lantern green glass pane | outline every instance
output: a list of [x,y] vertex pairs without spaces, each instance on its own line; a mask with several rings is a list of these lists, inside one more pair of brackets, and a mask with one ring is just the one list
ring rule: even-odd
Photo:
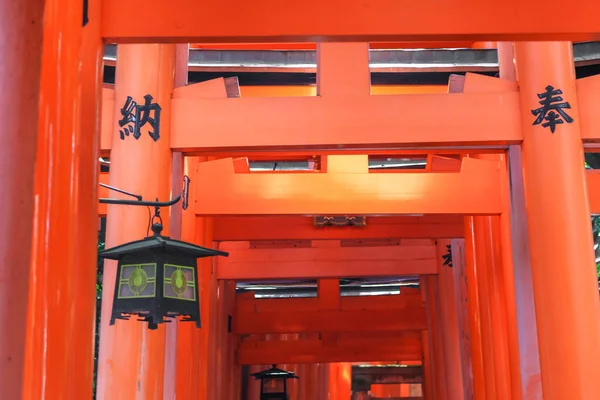
[[164,264],[164,285],[163,296],[166,298],[170,298],[187,301],[196,301],[196,292],[195,271],[194,267],[169,264]]
[[150,264],[134,264],[122,265],[120,269],[119,285],[117,299],[149,298],[152,298],[156,296],[156,279],[157,265],[154,263]]

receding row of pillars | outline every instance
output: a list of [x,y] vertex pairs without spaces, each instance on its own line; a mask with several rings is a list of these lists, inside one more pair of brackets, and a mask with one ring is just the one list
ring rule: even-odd
[[[6,399],[91,398],[95,293],[89,282],[95,282],[97,158],[99,136],[102,45],[99,29],[99,1],[89,1],[90,23],[82,29],[80,0],[24,0],[0,4],[0,107],[4,111],[0,160],[0,202],[4,211],[0,225],[0,320],[8,329],[0,329],[0,386]],[[508,57],[500,57],[501,74],[518,78],[524,140],[521,146],[524,206],[511,192],[515,312],[507,326],[518,327],[518,363],[512,360],[511,368],[520,367],[511,381],[513,398],[538,398],[542,391],[545,399],[600,399],[600,309],[591,237],[571,42],[529,42],[516,44]],[[223,301],[232,290],[207,275],[202,295],[203,316],[207,319],[210,333],[196,333],[177,325],[167,330],[149,331],[134,321],[108,328],[106,317],[102,323],[97,399],[170,398],[181,386],[164,382],[182,382],[202,399],[228,399],[236,393],[222,392],[227,374],[238,373],[224,331],[215,329],[231,301]],[[177,67],[175,45],[123,45],[119,46],[116,82],[117,117],[127,96],[140,98],[149,93],[162,105],[161,141],[120,139],[116,120],[111,158],[110,184],[152,198],[170,198],[172,157],[169,145],[170,96]],[[148,218],[144,210],[108,206],[107,247],[144,236]],[[570,104],[569,114],[573,121],[559,125],[554,133],[532,123],[532,111],[540,106],[539,95],[549,86],[561,90],[560,96]],[[503,398],[499,389],[479,384],[493,381],[506,388],[504,377],[474,376],[475,398]],[[479,362],[485,375],[507,360],[487,359],[490,344],[483,339]],[[196,243],[211,242],[209,217],[193,233]],[[104,290],[113,291],[114,268],[106,267]],[[483,337],[505,340],[490,330],[493,324],[477,326]],[[103,311],[110,310],[111,296],[104,297]],[[197,389],[190,388],[190,381],[199,381]],[[198,357],[184,356],[191,348]]]

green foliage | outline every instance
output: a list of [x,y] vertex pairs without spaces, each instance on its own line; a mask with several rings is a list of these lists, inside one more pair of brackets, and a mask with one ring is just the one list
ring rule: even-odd
[[[594,241],[595,246],[596,245],[600,243],[600,216],[596,215],[592,216],[592,229]],[[600,280],[600,264],[596,262],[597,275]]]
[[[97,262],[97,270],[96,293],[96,328],[94,352],[94,366],[93,389],[93,399],[97,398],[96,397],[97,369],[99,352],[100,334],[101,305],[102,297],[102,290],[103,268],[104,264],[103,260],[98,257]],[[98,252],[105,250],[104,232],[102,229],[98,234]]]

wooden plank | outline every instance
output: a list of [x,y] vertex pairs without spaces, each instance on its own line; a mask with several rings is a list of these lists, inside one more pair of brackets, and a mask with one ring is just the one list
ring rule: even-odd
[[[177,42],[184,43],[258,43],[352,41],[441,41],[460,40],[489,41],[542,40],[599,40],[597,18],[600,6],[595,0],[581,0],[572,8],[557,0],[506,0],[500,8],[493,3],[474,0],[455,0],[443,2],[401,2],[390,0],[367,2],[356,0],[295,1],[275,2],[267,0],[243,1],[179,0],[176,4],[166,1],[131,0],[126,2],[118,0],[104,0],[102,4],[101,35],[110,42],[125,43]],[[560,21],[550,22],[540,12],[544,9],[561,10]]]
[[[196,178],[203,183],[195,186],[200,200],[195,203],[196,215],[348,215],[443,214],[497,215],[502,211],[498,164],[491,162],[472,159],[464,159],[460,173],[369,173],[367,156],[327,156],[328,173],[235,173],[232,159],[223,159],[199,164]],[[216,190],[206,191],[207,187],[220,188]]]
[[243,341],[237,349],[237,364],[270,364],[274,363],[283,364],[322,363],[339,362],[396,361],[420,361],[422,357],[422,348],[419,336],[415,338],[412,332],[404,332],[405,336],[399,334],[396,338],[386,339],[347,339],[339,338],[335,345],[328,345],[319,340],[271,341]]
[[321,310],[317,312],[308,311],[300,311],[270,312],[247,314],[235,313],[233,319],[233,333],[241,334],[311,333],[324,332],[350,332],[383,331],[423,330],[427,328],[425,306],[414,306],[410,308],[396,310],[392,309],[384,310]]
[[349,239],[367,240],[380,239],[460,238],[464,237],[464,228],[463,217],[451,215],[429,215],[421,217],[409,216],[381,217],[368,217],[366,227],[314,227],[312,218],[299,216],[268,216],[216,217],[214,225],[214,240],[219,241],[290,240]]
[[[435,246],[405,246],[341,247],[313,248],[274,248],[266,249],[236,248],[230,252],[230,256],[221,258],[217,262],[217,279],[245,280],[340,278],[349,277],[378,276],[393,276],[427,274],[436,274],[438,270],[438,263]],[[227,247],[220,246],[221,249],[227,250]]]
[[229,99],[183,98],[173,99],[171,148],[185,152],[212,151],[227,151],[243,149],[311,149],[330,150],[372,148],[386,149],[403,146],[412,146],[459,145],[479,146],[518,143],[522,140],[518,96],[518,92],[497,93],[425,94],[371,96],[367,93],[362,95],[310,97],[250,98]]

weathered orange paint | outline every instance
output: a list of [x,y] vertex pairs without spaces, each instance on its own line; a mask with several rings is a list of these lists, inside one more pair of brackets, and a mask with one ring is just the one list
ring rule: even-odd
[[[60,398],[90,398],[92,391],[95,300],[95,260],[97,223],[96,180],[97,116],[95,100],[99,86],[97,50],[99,43],[98,26],[89,26],[87,48],[82,50],[82,10],[80,2],[46,1],[44,13],[44,29],[35,182],[35,211],[31,262],[25,373],[22,399]],[[97,19],[98,4],[93,3],[91,11]],[[81,117],[88,119],[82,126]],[[29,251],[20,244],[21,251]]]
[[25,1],[0,3],[0,77],[0,108],[6,110],[0,135],[0,172],[0,201],[3,211],[0,223],[0,320],[5,324],[0,335],[0,383],[5,399],[23,399],[23,386],[26,345],[28,297],[29,293],[31,255],[29,250],[33,241],[32,234],[34,230],[34,187],[38,126],[38,109],[42,53],[44,0],[29,0]]
[[[118,47],[118,57],[115,99],[115,119],[113,123],[113,147],[111,155],[110,185],[141,195],[146,199],[166,200],[170,198],[171,166],[171,152],[169,148],[170,106],[170,95],[172,90],[175,59],[175,45],[133,45]],[[108,326],[112,303],[112,296],[103,296],[101,339],[97,399],[102,400],[158,399],[163,397],[165,346],[165,328],[162,324],[157,330],[149,331],[146,325],[134,320],[126,321],[118,320],[114,326]],[[162,107],[160,138],[155,143],[144,129],[140,138],[136,140],[131,136],[120,139],[118,121],[121,117],[120,109],[129,95],[137,101],[142,101],[145,94],[151,94],[156,102]],[[110,247],[132,240],[140,239],[147,235],[149,211],[144,207],[109,205],[108,209],[106,246]],[[106,262],[104,280],[104,293],[112,293],[114,289],[116,262]],[[169,233],[168,211],[163,211],[164,235]],[[110,197],[122,198],[117,192]]]
[[[600,366],[600,306],[593,248],[590,233],[590,208],[586,192],[582,145],[571,42],[515,43],[515,57],[520,88],[523,140],[523,164],[536,314],[542,383],[545,400],[571,398],[600,398],[600,381],[596,378]],[[548,84],[563,91],[562,98],[570,103],[569,115],[574,119],[573,123],[559,125],[554,135],[540,125],[532,125],[534,118],[530,111],[539,107],[539,95]],[[571,267],[565,276],[565,265]]]
[[[392,42],[415,41],[458,41],[539,40],[593,40],[599,36],[595,16],[599,9],[596,2],[584,2],[575,8],[565,8],[559,28],[549,28],[545,20],[538,18],[539,11],[548,4],[541,0],[532,0],[526,3],[515,0],[509,0],[500,7],[490,8],[474,0],[456,0],[438,5],[433,13],[429,2],[400,3],[392,1],[383,1],[367,5],[356,0],[339,3],[331,0],[323,3],[290,2],[274,3],[263,0],[250,4],[240,1],[228,3],[189,0],[181,1],[176,8],[169,3],[153,3],[149,5],[140,0],[131,1],[124,5],[117,0],[106,0],[103,4],[103,36],[111,41],[130,42],[256,43],[350,41]],[[136,15],[140,18],[131,22],[129,15]],[[560,2],[550,4],[559,8]],[[154,21],[149,25],[142,21]],[[489,18],[492,11],[495,18]]]

